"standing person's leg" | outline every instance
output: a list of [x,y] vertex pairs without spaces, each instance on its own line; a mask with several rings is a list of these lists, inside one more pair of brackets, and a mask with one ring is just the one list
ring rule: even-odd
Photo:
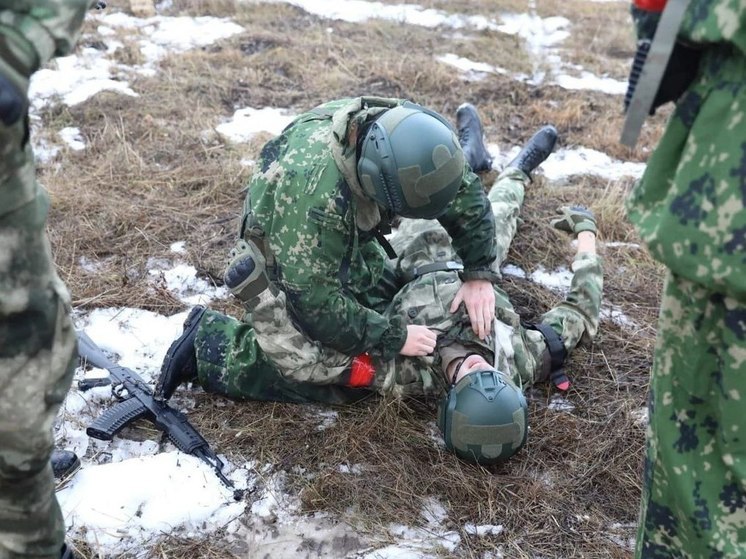
[[743,398],[746,393],[746,378],[743,373],[746,359],[746,309],[740,301],[711,292],[694,283],[669,274],[662,298],[654,362],[651,374],[648,443],[642,503],[636,553],[637,557],[743,557],[746,553],[746,439],[743,434]]
[[76,337],[69,315],[69,295],[55,271],[45,230],[48,198],[35,181],[33,159],[29,145],[22,149],[25,127],[22,121],[12,127],[2,127],[3,152],[0,161],[0,331],[0,558],[28,557],[43,558],[59,557],[64,537],[64,522],[54,493],[55,485],[49,461],[53,446],[53,421],[70,386],[75,366]]

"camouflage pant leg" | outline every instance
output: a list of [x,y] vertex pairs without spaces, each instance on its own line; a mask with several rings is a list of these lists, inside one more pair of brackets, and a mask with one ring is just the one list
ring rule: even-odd
[[[369,395],[367,391],[350,389],[343,386],[321,385],[310,382],[299,382],[285,377],[264,352],[257,339],[257,332],[251,323],[243,322],[214,311],[207,311],[200,324],[195,341],[199,382],[206,391],[223,395],[234,399],[304,403],[317,402],[336,404],[348,403]],[[283,350],[285,355],[276,355],[301,371],[306,363],[302,359],[313,359],[313,356],[303,355],[301,341],[307,343],[300,332],[287,320],[289,326],[282,339],[290,343],[295,350]],[[282,305],[277,307],[277,312],[286,313],[284,299]],[[281,346],[272,346],[271,351]]]
[[745,426],[743,403],[746,389],[746,305],[731,298],[711,292],[699,285],[669,274],[662,299],[650,392],[650,423],[644,487],[637,546],[637,557],[733,558],[746,556],[746,436],[741,432]]
[[497,178],[488,195],[496,225],[497,257],[493,266],[494,270],[499,272],[499,268],[506,258],[509,248],[517,229],[518,218],[524,198],[525,185],[528,180],[527,176],[519,170],[514,168],[507,168]]
[[[71,382],[74,370],[76,338],[69,316],[69,297],[54,269],[45,227],[48,204],[47,196],[36,186],[31,152],[20,148],[22,135],[10,133],[6,127],[0,133],[4,158],[0,162],[0,234],[0,558],[31,557],[58,557],[64,536],[63,518],[54,494],[54,482],[49,460],[53,444],[52,424]],[[10,146],[15,146],[16,154],[7,153]]]

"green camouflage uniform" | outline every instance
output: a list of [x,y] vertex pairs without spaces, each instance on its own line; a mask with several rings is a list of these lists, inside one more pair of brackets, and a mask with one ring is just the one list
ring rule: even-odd
[[637,550],[638,557],[666,557],[717,558],[746,556],[746,432],[742,399],[746,397],[746,4],[743,0],[691,0],[678,37],[704,49],[697,77],[681,98],[659,144],[649,160],[646,172],[628,200],[628,214],[655,257],[669,268],[661,304],[656,348],[650,387],[650,423],[644,487]]
[[[495,332],[483,341],[476,336],[463,306],[453,315],[448,311],[461,282],[456,271],[435,271],[412,279],[399,291],[386,311],[385,316],[398,317],[404,324],[421,324],[436,330],[439,335],[436,354],[417,358],[398,355],[388,360],[373,355],[375,375],[369,389],[349,389],[351,357],[307,338],[294,327],[288,315],[285,294],[265,291],[247,323],[241,322],[216,312],[207,311],[198,329],[196,348],[200,384],[207,390],[240,399],[268,399],[284,401],[346,402],[364,396],[370,389],[398,395],[441,395],[447,386],[443,372],[447,361],[476,351],[492,362],[502,371],[510,374],[518,385],[526,385],[547,376],[548,355],[543,337],[538,331],[524,329],[504,290],[495,286],[496,306]],[[574,276],[570,292],[565,301],[544,315],[541,319],[561,334],[568,352],[583,338],[594,336],[597,330],[603,279],[600,259],[596,255],[580,254],[573,263]],[[457,258],[446,231],[435,221],[405,220],[392,242],[400,252],[395,271],[409,279],[415,267]],[[497,226],[495,240],[498,257],[494,270],[504,259],[516,229],[518,216],[523,199],[526,176],[515,168],[502,173],[488,196]]]
[[[377,204],[364,195],[356,174],[356,140],[365,122],[405,100],[364,97],[332,101],[298,117],[282,133],[263,148],[258,169],[250,182],[240,234],[245,237],[255,225],[263,230],[270,254],[269,274],[286,295],[294,317],[307,336],[347,355],[357,355],[365,351],[388,360],[398,354],[406,339],[406,330],[401,317],[382,314],[402,283],[374,235],[377,230],[385,229],[393,216],[381,215]],[[462,184],[447,213],[438,220],[452,236],[455,249],[464,262],[464,279],[496,279],[491,267],[495,259],[494,221],[480,180],[466,165]]]
[[[59,557],[64,535],[63,519],[54,494],[54,482],[49,460],[53,444],[52,423],[70,385],[74,369],[75,335],[69,316],[69,297],[52,264],[50,248],[45,232],[48,197],[36,181],[32,152],[29,144],[27,119],[23,117],[10,127],[0,123],[2,156],[0,162],[2,177],[0,192],[0,558],[31,557],[38,558]],[[23,96],[27,94],[29,76],[50,58],[70,51],[90,0],[30,1],[0,1],[0,74],[14,83]]]

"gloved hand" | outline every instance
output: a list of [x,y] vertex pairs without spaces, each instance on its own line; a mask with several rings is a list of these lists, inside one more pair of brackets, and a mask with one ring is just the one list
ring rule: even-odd
[[562,206],[555,211],[561,216],[551,220],[551,224],[554,228],[576,235],[583,231],[590,231],[596,234],[597,232],[596,220],[592,211],[584,206]]
[[16,123],[25,113],[27,101],[26,97],[16,85],[5,76],[0,73],[0,119],[6,126],[10,126]]
[[258,247],[252,242],[239,240],[236,245],[231,251],[230,256],[231,260],[224,275],[224,280],[231,293],[239,299],[250,312],[258,301],[256,299],[270,284],[266,271],[266,264],[265,259]]

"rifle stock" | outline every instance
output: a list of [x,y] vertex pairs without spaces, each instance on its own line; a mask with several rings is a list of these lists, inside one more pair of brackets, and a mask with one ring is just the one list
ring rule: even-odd
[[170,439],[177,448],[184,452],[197,457],[212,467],[221,481],[229,487],[233,487],[233,483],[222,473],[223,463],[210,447],[208,443],[189,422],[186,416],[163,401],[155,399],[151,390],[138,374],[130,369],[114,364],[84,331],[78,331],[78,349],[80,358],[95,367],[108,370],[115,383],[123,385],[127,392],[128,396],[98,417],[86,431],[89,436],[102,440],[110,440],[125,427],[136,420],[143,418],[151,422]]

